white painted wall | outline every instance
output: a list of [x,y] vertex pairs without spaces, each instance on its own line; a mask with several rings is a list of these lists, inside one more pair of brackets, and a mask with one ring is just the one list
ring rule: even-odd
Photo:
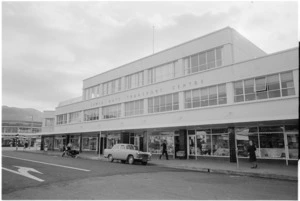
[[298,48],[293,49],[266,56],[261,58],[219,68],[209,70],[167,81],[126,91],[96,99],[57,108],[56,115],[92,108],[145,98],[176,92],[181,92],[179,98],[183,99],[183,91],[191,89],[209,86],[217,84],[226,83],[227,88],[228,104],[219,106],[185,110],[181,99],[180,103],[182,110],[173,112],[160,113],[115,119],[103,120],[92,122],[55,126],[55,133],[74,132],[86,132],[104,130],[115,130],[145,128],[169,127],[195,125],[216,124],[241,122],[298,119],[298,107],[299,95],[297,91],[295,96],[240,103],[233,103],[233,87],[232,82],[237,80],[251,78],[259,76],[288,71],[293,71],[294,78],[295,90],[299,89],[298,74],[299,70],[298,61]]

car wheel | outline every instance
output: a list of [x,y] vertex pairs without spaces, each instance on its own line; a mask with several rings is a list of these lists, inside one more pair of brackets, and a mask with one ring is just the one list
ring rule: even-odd
[[131,156],[128,156],[128,162],[131,166],[134,162],[134,160],[133,156],[129,155]]
[[113,155],[109,155],[108,157],[108,161],[111,162],[115,161],[114,160],[112,156]]
[[142,165],[147,165],[147,162],[142,162]]

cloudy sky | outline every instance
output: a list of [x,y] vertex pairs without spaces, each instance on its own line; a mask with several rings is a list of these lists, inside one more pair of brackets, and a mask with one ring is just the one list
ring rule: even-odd
[[230,26],[268,53],[279,51],[297,46],[298,42],[297,2],[291,2],[191,2],[75,2],[39,2],[2,2],[2,105],[25,108],[34,108],[40,110],[54,110],[60,101],[81,96],[82,90],[82,80],[95,75],[148,55],[152,53],[152,28],[155,24],[155,52],[168,48],[219,29]]

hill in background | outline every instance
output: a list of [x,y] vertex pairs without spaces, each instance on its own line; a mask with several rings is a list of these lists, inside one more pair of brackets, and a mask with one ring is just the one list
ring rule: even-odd
[[10,120],[15,121],[32,121],[31,116],[33,116],[33,121],[38,122],[42,122],[42,117],[43,113],[35,109],[31,108],[18,108],[14,107],[2,106],[2,121],[6,121]]

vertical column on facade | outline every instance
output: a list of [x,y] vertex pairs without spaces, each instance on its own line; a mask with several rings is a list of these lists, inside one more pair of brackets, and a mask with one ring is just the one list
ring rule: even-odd
[[[179,59],[178,62],[175,63],[175,70],[176,74],[175,72],[175,77],[179,77],[184,76],[184,70],[183,63],[183,59]],[[177,68],[177,72],[176,70]]]
[[70,117],[70,113],[66,113],[68,114],[65,116],[67,116],[67,120],[66,122],[68,125]]
[[81,122],[84,122],[84,111],[81,111],[80,113],[80,117],[79,117]]
[[99,120],[103,119],[102,111],[102,107],[99,107]]
[[144,70],[143,74],[144,72],[144,85],[147,85],[148,83],[148,70]]
[[79,151],[81,154],[82,150],[82,133],[80,133],[80,138]]
[[284,140],[285,154],[286,162],[287,167],[288,165],[289,155],[288,144],[287,133],[285,132],[285,128],[283,125],[282,130],[283,128]]
[[229,82],[227,83],[226,84],[226,88],[227,100],[227,104],[233,104],[234,102],[234,89],[233,82]]
[[295,93],[298,97],[299,95],[299,81],[298,83],[299,79],[299,70],[297,69],[298,70],[293,70],[293,79],[294,83]]
[[179,110],[184,110],[184,92],[179,92],[178,96],[179,98]]
[[148,98],[145,98],[144,101],[144,105],[143,110],[144,110],[143,114],[148,114]]
[[125,115],[125,103],[123,103],[125,102],[121,103],[121,113],[120,117],[124,117]]
[[123,77],[125,76],[121,77],[121,91],[124,91],[125,89],[125,77]]

